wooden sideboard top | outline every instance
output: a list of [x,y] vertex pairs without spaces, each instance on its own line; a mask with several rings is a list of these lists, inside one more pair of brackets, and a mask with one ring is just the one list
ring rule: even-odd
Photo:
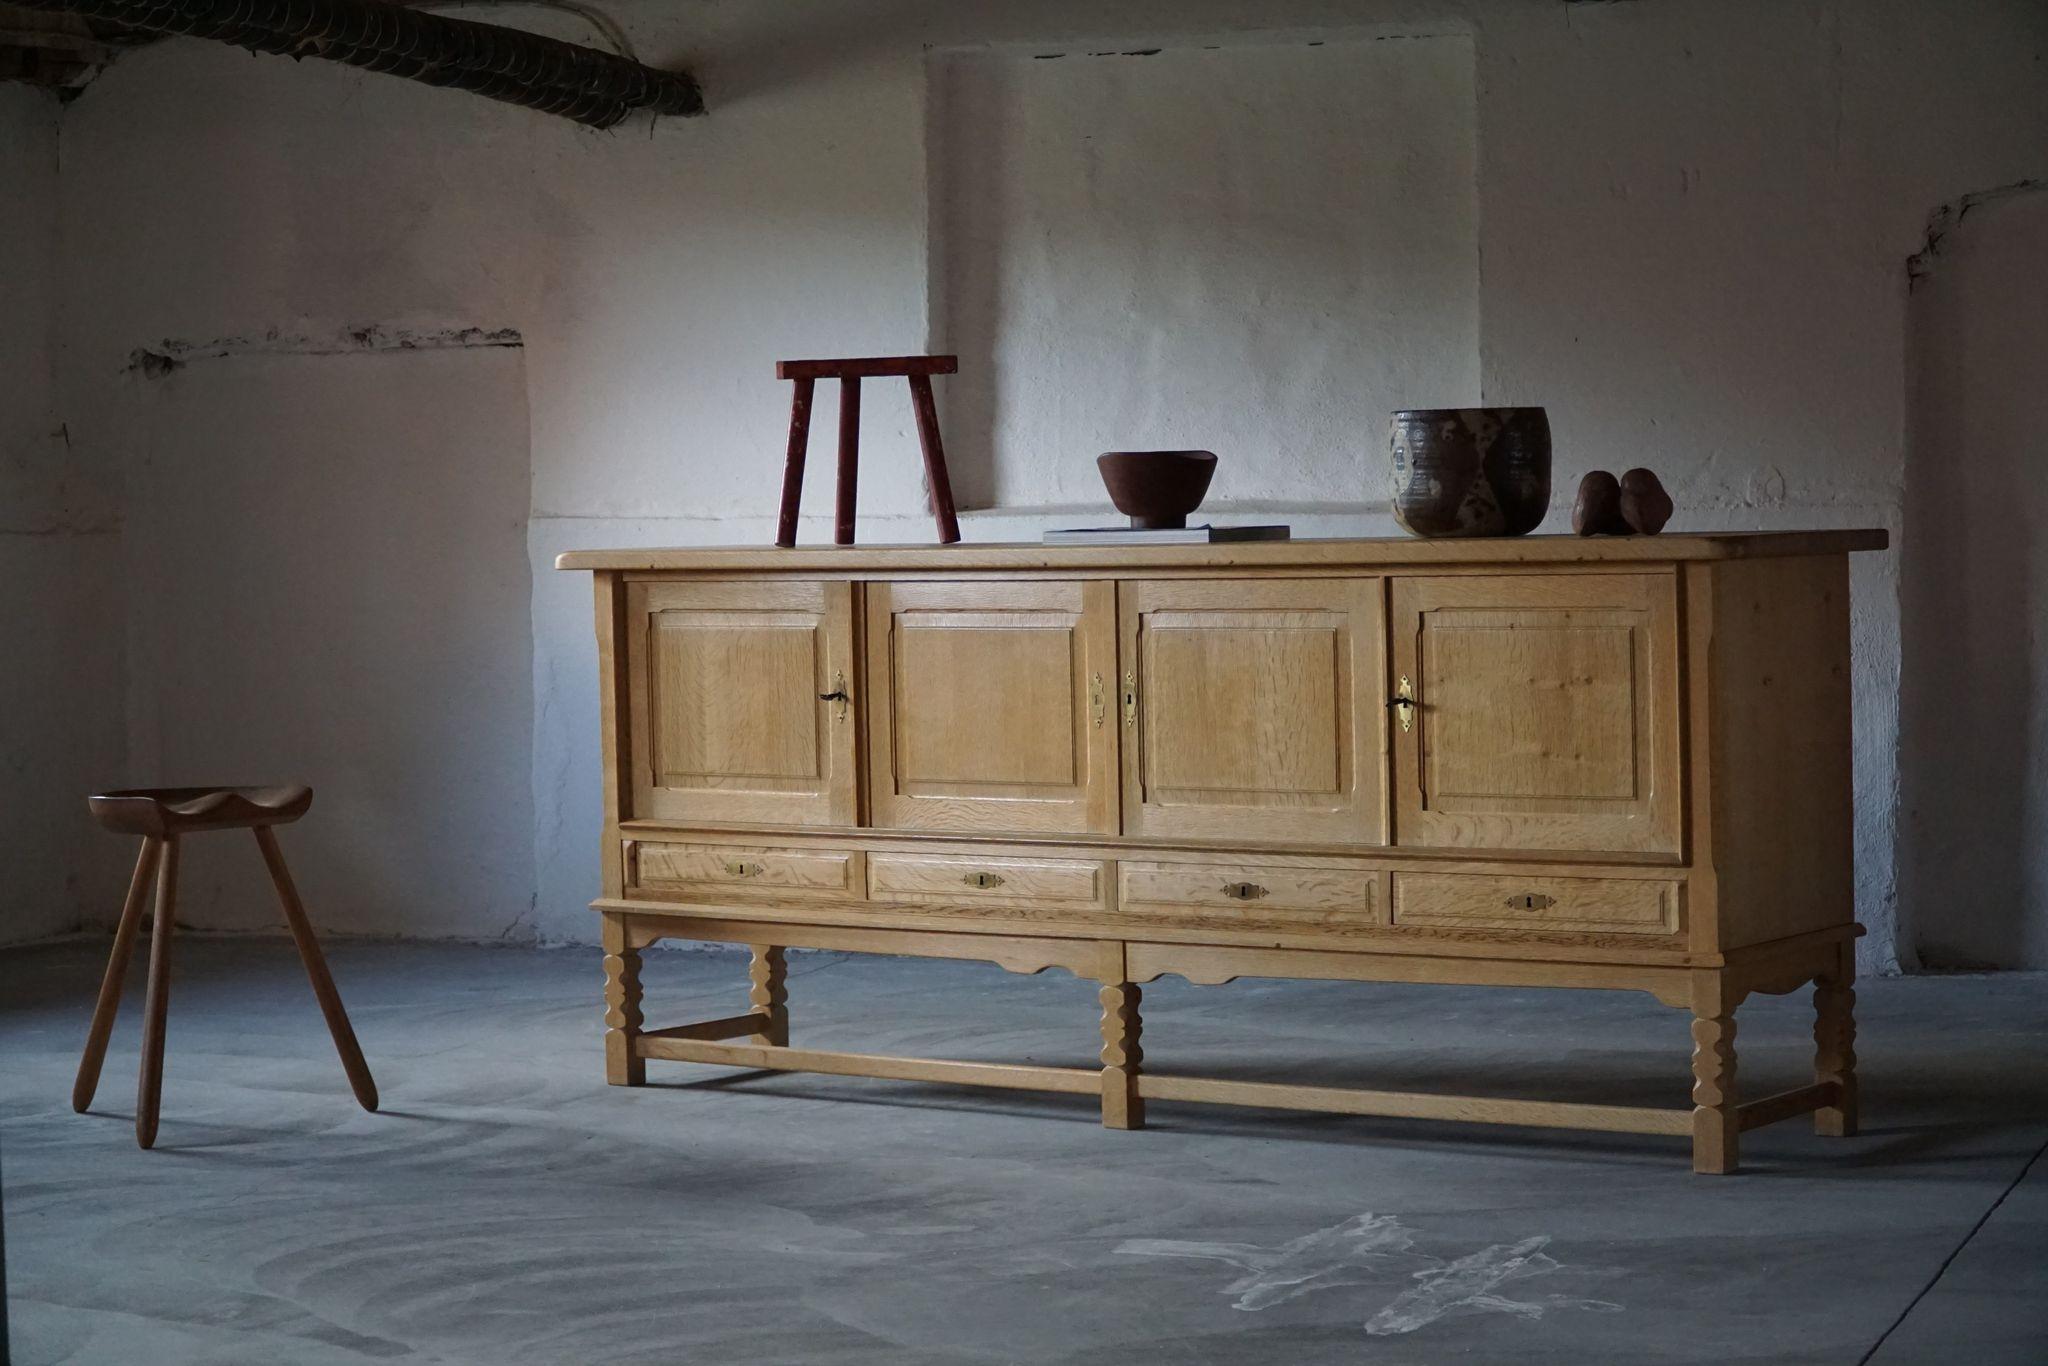
[[578,550],[557,556],[557,570],[740,572],[1122,569],[1209,567],[1286,567],[1319,568],[1501,564],[1663,563],[1819,555],[1886,549],[1890,537],[1883,528],[1826,531],[1715,533],[1623,537],[1533,536],[1509,538],[1429,539],[1411,538],[1312,539],[1225,544],[1057,546],[1029,543],[982,543],[776,547],[752,546]]

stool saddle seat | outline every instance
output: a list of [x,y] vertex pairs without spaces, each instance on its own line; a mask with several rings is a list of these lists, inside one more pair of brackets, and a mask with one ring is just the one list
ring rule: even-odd
[[110,791],[89,797],[91,812],[109,830],[141,837],[141,844],[73,1091],[73,1107],[81,1113],[91,1106],[154,875],[155,895],[135,1123],[138,1145],[153,1147],[158,1129],[180,846],[183,835],[244,827],[252,831],[353,1092],[365,1110],[377,1110],[376,1088],[284,859],[273,827],[298,820],[312,805],[311,787],[295,785],[240,787],[175,787]]
[[312,803],[312,789],[304,785],[177,787],[117,790],[88,797],[91,812],[106,829],[119,833],[159,838],[188,832],[278,825],[292,822],[304,815]]

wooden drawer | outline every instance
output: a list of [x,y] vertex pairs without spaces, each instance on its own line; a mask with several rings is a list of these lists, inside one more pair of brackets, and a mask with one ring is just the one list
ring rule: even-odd
[[694,896],[710,892],[845,899],[861,897],[864,854],[858,851],[759,847],[627,840],[628,885],[643,891]]
[[1609,878],[1541,877],[1406,873],[1392,874],[1392,922],[1397,926],[1424,928],[1508,929],[1577,932],[1668,934],[1678,931],[1680,888],[1676,882]]
[[1290,867],[1256,864],[1125,862],[1119,864],[1119,909],[1123,916],[1164,922],[1199,923],[1287,924],[1308,927],[1372,926],[1385,924],[1382,889],[1384,874],[1371,870],[1337,867]]
[[1102,909],[1106,904],[1108,865],[1102,861],[1084,860],[876,853],[868,859],[868,892],[875,901],[963,904],[1032,904],[1054,909]]

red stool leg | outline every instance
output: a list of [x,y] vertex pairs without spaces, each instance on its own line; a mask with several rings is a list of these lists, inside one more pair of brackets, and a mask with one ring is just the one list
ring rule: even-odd
[[912,374],[908,378],[927,476],[932,512],[936,523],[939,541],[943,544],[958,543],[960,535],[930,377],[922,374]]
[[804,470],[808,445],[810,415],[815,381],[808,376],[795,378],[783,488],[778,522],[777,545],[792,548],[796,542]]
[[841,376],[837,478],[835,494],[835,543],[845,545],[854,544],[857,495],[860,406],[860,379],[856,376]]
[[254,834],[280,899],[290,929],[356,1098],[365,1109],[374,1112],[378,1106],[377,1091],[321,952],[320,947],[297,894],[274,833],[269,826],[255,826]]
[[86,1113],[94,1097],[112,1027],[115,1021],[152,874],[156,868],[161,846],[159,839],[144,837],[116,931],[114,942],[71,1097],[75,1112]]
[[135,1123],[138,1145],[145,1149],[152,1147],[157,1133],[164,1049],[180,838],[174,834],[164,838],[157,879]]

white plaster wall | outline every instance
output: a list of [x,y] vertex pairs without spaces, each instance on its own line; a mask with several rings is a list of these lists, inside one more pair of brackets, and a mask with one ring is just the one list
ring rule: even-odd
[[1933,967],[2048,967],[2048,629],[2048,387],[2042,383],[2048,341],[2048,182],[2030,191],[1970,205],[1950,224],[1913,295],[1911,444],[1908,458],[1902,769],[1902,898],[1917,909],[1910,928],[1922,961]]
[[[529,472],[522,353],[516,346],[330,355],[242,355],[196,360],[164,378],[129,381],[130,509],[122,537],[127,589],[134,780],[143,784],[308,782],[316,791],[311,814],[279,835],[316,925],[344,932],[530,942],[533,898],[529,593],[525,546]],[[179,919],[213,929],[275,927],[279,912],[252,841],[239,833],[188,840],[181,869]]]
[[[596,872],[595,686],[586,583],[546,567],[554,550],[578,544],[766,540],[788,396],[770,370],[777,357],[917,350],[947,301],[934,296],[927,53],[984,46],[1056,52],[1425,34],[1464,35],[1473,50],[1479,394],[1485,402],[1547,404],[1558,439],[1558,511],[1585,469],[1653,463],[1675,489],[1682,528],[1901,524],[1906,314],[1904,268],[1932,204],[2048,169],[2048,13],[2028,0],[1983,0],[1963,19],[1930,0],[1655,0],[1604,6],[1505,0],[1181,0],[729,5],[622,0],[613,8],[649,61],[689,63],[706,83],[712,117],[595,134],[528,113],[369,75],[170,42],[121,60],[63,117],[64,413],[85,446],[132,458],[123,424],[149,383],[120,374],[131,349],[165,338],[340,336],[349,325],[516,327],[524,336],[532,457],[533,718],[503,749],[531,748],[540,934],[587,941]],[[1872,556],[1856,568],[1859,909],[1871,966],[1894,962],[1899,558]],[[908,410],[878,393],[868,412],[863,534],[925,537]],[[1303,530],[1384,532],[1384,512],[1356,487],[1368,445],[1321,451],[1299,474],[1317,501],[1282,510]],[[1059,497],[1056,464],[1017,461],[990,484],[1024,508]],[[967,519],[970,537],[1031,533],[1039,522],[1004,509]],[[807,535],[819,536],[831,477],[822,458],[812,466]],[[1249,126],[1286,91],[1247,92],[1238,115]]]
[[92,788],[118,778],[121,760],[120,627],[105,618],[112,581],[115,520],[103,483],[63,437],[53,391],[52,342],[58,304],[52,281],[57,243],[57,106],[52,96],[26,87],[0,85],[0,367],[0,614],[5,644],[0,647],[0,945],[73,929],[101,898],[117,896],[124,850],[97,841],[83,801]]
[[1028,48],[939,54],[931,71],[935,310],[939,345],[968,359],[948,385],[956,489],[967,506],[1100,503],[1103,494],[1093,456],[1106,449],[1213,448],[1222,454],[1211,498],[1357,501],[1383,496],[1386,417],[1393,408],[1473,404],[1479,392],[1479,271],[1473,45],[1466,34],[1225,43],[1129,52],[1044,54]]

